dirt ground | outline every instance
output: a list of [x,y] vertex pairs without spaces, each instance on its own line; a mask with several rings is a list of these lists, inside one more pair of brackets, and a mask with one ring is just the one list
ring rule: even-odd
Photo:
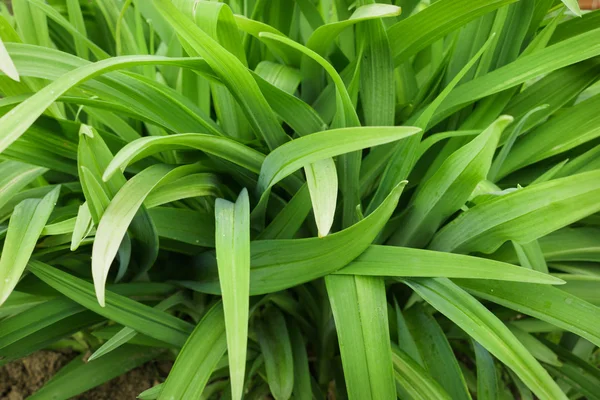
[[[70,351],[59,352],[55,351],[41,351],[0,368],[0,400],[23,400],[40,388],[62,367],[74,358],[77,354]],[[167,375],[170,367],[169,363],[150,362],[144,365],[74,398],[78,400],[133,400],[143,391],[161,382],[161,378]]]

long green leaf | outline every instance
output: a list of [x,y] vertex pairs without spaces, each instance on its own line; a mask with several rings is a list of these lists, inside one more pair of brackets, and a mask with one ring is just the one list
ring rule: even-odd
[[243,393],[247,342],[249,307],[250,255],[250,217],[248,192],[244,188],[235,204],[222,199],[217,199],[215,206],[215,217],[216,223],[215,238],[219,275],[219,279],[223,301],[232,393],[232,399],[241,399]]
[[512,122],[512,117],[504,116],[498,119],[485,130],[469,143],[452,154],[426,182],[420,184],[411,202],[402,227],[398,234],[393,236],[390,240],[390,244],[415,247],[421,247],[427,244],[439,227],[441,223],[464,204],[479,182],[487,176],[498,141],[502,132],[506,126]]
[[348,394],[350,399],[368,399],[391,398],[395,396],[393,367],[387,317],[384,280],[380,278],[361,276],[328,276],[325,280],[337,331]]
[[104,288],[112,261],[115,257],[128,228],[149,193],[156,187],[166,182],[175,180],[198,170],[197,166],[193,164],[175,168],[162,164],[158,164],[148,168],[127,182],[115,196],[106,209],[99,223],[92,252],[92,270],[97,298],[100,305],[104,307]]
[[[93,354],[89,356],[88,361],[92,361],[105,355],[111,352],[130,341],[137,335],[136,331],[128,327],[125,327],[99,347]],[[174,306],[186,300],[181,291],[172,296],[160,302],[155,308],[158,310],[165,311]]]
[[0,305],[4,303],[18,282],[33,252],[38,239],[56,204],[60,191],[60,185],[40,200],[32,199],[25,200],[16,206],[10,221],[3,248],[0,257]]
[[388,35],[392,48],[395,64],[397,65],[407,60],[421,50],[468,22],[480,16],[495,10],[501,7],[514,2],[516,0],[440,0],[425,9],[397,23],[388,29]]
[[294,385],[294,366],[291,342],[285,320],[281,312],[272,307],[267,313],[257,324],[256,328],[259,344],[264,358],[267,380],[273,396],[276,400],[285,400],[291,397]]
[[210,308],[196,327],[181,350],[167,379],[163,386],[158,399],[163,400],[176,400],[186,398],[200,398],[202,393],[215,366],[225,353],[227,349],[227,343],[225,331],[225,323],[222,303],[220,302]]
[[92,284],[38,261],[30,261],[28,267],[37,277],[66,296],[88,309],[116,322],[120,323],[148,336],[171,344],[178,347],[182,346],[193,329],[190,324],[180,319],[130,299],[109,291],[106,294],[106,307],[100,306],[97,301]]
[[400,247],[372,245],[347,266],[335,272],[337,274],[401,277],[440,277],[499,280],[551,284],[561,284],[565,282],[550,275],[508,264],[482,258],[434,251]]
[[401,387],[414,399],[425,400],[434,398],[437,399],[450,399],[450,397],[438,383],[428,374],[426,370],[418,364],[407,354],[397,347],[393,347],[393,358],[396,380]]
[[56,376],[45,384],[42,388],[35,392],[30,398],[39,400],[43,399],[62,398],[70,398],[86,391],[125,373],[160,355],[162,349],[150,349],[140,346],[127,346],[115,351],[99,360],[89,362],[85,362],[81,356],[77,358],[60,370]]
[[189,134],[179,134],[160,137],[144,137],[130,143],[124,147],[117,153],[104,172],[103,178],[105,181],[109,179],[120,169],[124,170],[130,163],[166,150],[183,149],[189,148],[196,149],[212,154],[232,162],[258,174],[265,157],[264,155],[253,149],[226,138],[203,134],[187,133]]
[[324,131],[306,136],[295,140],[270,153],[266,158],[261,169],[259,184],[262,190],[266,190],[301,167],[320,160],[365,148],[379,145],[404,138],[420,132],[420,128],[410,127],[361,127],[359,128],[344,128]]
[[446,336],[441,328],[432,315],[426,312],[422,306],[418,305],[410,308],[405,314],[407,324],[414,339],[425,366],[429,373],[448,394],[454,399],[470,399],[471,397],[467,389],[465,379],[460,369],[459,365]]
[[473,251],[492,252],[508,239],[523,243],[527,243],[600,210],[600,204],[596,201],[600,193],[600,171],[592,171],[565,178],[557,179],[527,187],[478,205],[465,212],[438,232],[430,245],[431,249],[442,251],[469,252]]
[[596,328],[600,322],[598,310],[599,308],[565,291],[544,285],[512,282],[495,282],[491,284],[483,280],[479,281],[462,279],[454,280],[461,286],[478,297],[494,302],[513,309],[519,312],[530,315],[547,322],[557,327],[570,331],[587,339],[597,345],[600,343],[600,336]]
[[3,151],[19,138],[36,120],[55,101],[72,87],[93,77],[112,70],[147,64],[154,65],[163,62],[167,64],[178,64],[177,59],[153,56],[126,56],[117,57],[82,66],[62,76],[40,90],[26,101],[20,104],[9,113],[0,118],[0,123],[3,127],[0,131],[0,152]]
[[[153,0],[153,3],[186,43],[205,60],[235,96],[245,113],[248,120],[255,131],[259,132],[272,150],[288,140],[287,136],[277,121],[275,114],[269,106],[253,78],[245,67],[236,56],[228,52],[188,18],[172,4],[170,0]],[[192,3],[187,6],[192,8]]]
[[[251,249],[250,294],[255,295],[278,291],[325,276],[345,266],[363,252],[372,242],[379,233],[397,205],[405,183],[398,185],[379,208],[366,218],[349,228],[322,238],[311,238],[305,239],[252,241]],[[182,282],[187,286],[203,292],[212,293],[220,293],[216,270],[210,271],[203,270],[196,282],[190,281]]]
[[429,303],[458,325],[501,361],[507,365],[526,383],[529,388],[541,398],[548,399],[566,399],[567,397],[544,369],[501,321],[474,298],[447,279],[431,278],[410,279],[405,282]]

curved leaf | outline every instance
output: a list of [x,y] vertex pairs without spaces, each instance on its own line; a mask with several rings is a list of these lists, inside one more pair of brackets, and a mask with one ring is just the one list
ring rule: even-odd
[[119,191],[111,201],[103,215],[98,226],[92,252],[92,270],[97,297],[100,305],[104,307],[104,288],[111,264],[116,254],[129,226],[148,195],[153,189],[163,183],[174,180],[197,171],[197,166],[193,164],[176,168],[162,164],[158,164],[148,168],[128,181]]
[[391,142],[420,132],[420,128],[412,127],[360,127],[358,128],[347,128],[335,129],[312,134],[292,141],[272,152],[266,157],[261,169],[259,180],[259,186],[263,192],[301,167],[320,160],[346,153]]
[[592,171],[565,178],[557,179],[527,187],[478,205],[465,212],[438,232],[430,245],[431,249],[442,251],[468,252],[477,251],[489,253],[495,250],[505,241],[513,240],[519,243],[527,243],[600,210],[600,204],[597,200],[600,195],[600,171]]
[[112,177],[119,169],[123,170],[131,163],[160,152],[168,150],[192,148],[200,150],[217,156],[241,166],[252,172],[259,173],[265,156],[257,151],[236,142],[230,139],[204,134],[192,133],[186,134],[178,134],[161,137],[144,137],[130,143],[121,149],[112,160],[104,172],[103,179],[106,181]]
[[11,217],[0,257],[0,305],[4,303],[18,282],[33,252],[38,239],[57,202],[60,191],[59,185],[42,199],[27,199],[17,205]]
[[[255,295],[279,291],[324,276],[342,268],[359,255],[371,244],[391,215],[397,204],[405,182],[397,186],[382,205],[366,218],[349,228],[322,238],[252,241],[251,249],[250,294]],[[203,270],[197,282],[187,281],[181,283],[186,286],[202,292],[213,293],[219,293],[219,286],[213,267],[212,271]]]
[[478,297],[494,302],[513,309],[521,313],[527,314],[548,322],[555,326],[572,332],[583,337],[596,344],[600,345],[600,335],[597,329],[600,323],[600,308],[593,305],[565,291],[545,285],[511,282],[491,282],[479,280],[456,279],[455,282]]
[[499,319],[474,298],[447,279],[433,278],[424,278],[420,279],[408,279],[404,281],[429,303],[463,329],[502,362],[511,368],[535,394],[544,399],[567,399],[567,397],[546,371]]
[[487,176],[497,144],[501,134],[507,125],[511,123],[513,119],[509,116],[503,116],[498,119],[474,139],[448,157],[436,172],[426,181],[420,184],[410,204],[401,229],[390,239],[389,243],[402,246],[419,247],[426,245],[446,218],[459,209],[466,202],[478,183]]
[[225,325],[222,302],[219,302],[210,308],[196,327],[181,350],[163,386],[158,399],[163,400],[177,400],[185,398],[200,398],[203,391],[215,366],[225,353],[227,349],[227,344],[225,332]]

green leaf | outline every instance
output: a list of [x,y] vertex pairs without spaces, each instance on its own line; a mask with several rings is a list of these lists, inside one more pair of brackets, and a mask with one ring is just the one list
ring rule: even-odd
[[466,383],[451,347],[443,331],[434,318],[420,306],[413,306],[405,313],[406,321],[414,339],[427,371],[448,394],[453,399],[470,399],[471,397],[467,389]]
[[276,400],[285,400],[291,397],[294,385],[294,363],[290,339],[284,316],[275,308],[271,308],[256,324],[256,331],[261,351],[264,358],[267,380],[270,389],[273,396]]
[[600,52],[600,42],[597,38],[597,31],[590,31],[585,33],[545,48],[529,55],[518,58],[517,60],[483,76],[461,85],[452,93],[448,97],[437,112],[433,122],[437,122],[474,101],[510,88],[520,84],[530,79],[572,64],[597,56]]
[[144,137],[130,143],[124,147],[118,152],[104,171],[103,178],[106,181],[112,177],[119,169],[123,170],[131,163],[160,152],[170,150],[191,148],[200,150],[232,162],[258,174],[265,157],[264,155],[253,149],[226,138],[203,134],[190,133],[188,134],[178,134],[161,137]]
[[166,19],[174,28],[182,39],[199,55],[203,57],[232,93],[234,93],[253,129],[263,137],[270,149],[274,149],[289,139],[277,121],[276,117],[249,72],[236,56],[228,52],[208,35],[197,26],[172,4],[170,0],[153,0],[153,3]]
[[113,156],[112,153],[102,138],[96,130],[90,126],[82,124],[79,131],[79,142],[77,155],[78,167],[82,189],[86,199],[89,205],[88,210],[91,214],[95,225],[98,224],[110,201],[122,186],[125,184],[126,180],[123,174],[115,174],[110,180],[103,182],[101,178],[104,170],[108,165]]
[[98,226],[92,252],[92,270],[97,298],[100,305],[104,307],[104,288],[112,261],[115,257],[129,226],[148,195],[154,188],[168,182],[196,172],[199,168],[194,164],[174,168],[163,164],[158,164],[148,168],[128,181],[119,191],[111,201],[103,215]]
[[384,280],[380,278],[361,276],[327,276],[325,280],[337,331],[345,377],[349,398],[358,399],[370,399],[393,398],[395,394],[393,368],[387,318]]
[[294,364],[293,368],[294,372],[294,380],[293,395],[295,399],[302,400],[308,400],[312,399],[311,377],[309,367],[309,362],[307,352],[306,345],[299,328],[296,324],[288,321],[289,331],[291,341]]
[[[390,45],[383,21],[371,21],[360,24],[357,29],[358,44],[362,46],[361,53],[360,96],[366,125],[379,126],[394,125],[395,99],[395,80],[392,55]],[[373,0],[363,2],[373,8]]]
[[193,328],[190,324],[180,319],[107,290],[106,297],[106,307],[100,306],[94,294],[94,289],[92,284],[49,266],[39,261],[30,261],[28,265],[29,270],[46,283],[66,296],[90,310],[116,322],[120,323],[148,336],[171,344],[177,347],[182,347]]
[[[329,62],[316,52],[307,47],[285,37],[268,33],[263,31],[260,35],[261,40],[284,47],[289,47],[297,50],[308,58],[309,65],[314,65],[315,62],[323,68],[334,82],[336,99],[335,101],[336,109],[334,120],[332,124],[332,128],[357,127],[361,125],[351,97],[341,77]],[[346,227],[354,223],[356,206],[359,202],[359,192],[360,154],[356,151],[340,156],[339,163],[340,189],[344,199],[342,217],[342,226]]]
[[29,2],[25,0],[15,0],[12,4],[14,15],[17,22],[19,33],[25,43],[33,44],[45,47],[50,47],[50,38],[46,16],[36,8],[32,8]]
[[591,399],[597,399],[598,397],[595,387],[600,383],[600,370],[589,362],[579,357],[572,352],[562,347],[548,341],[544,340],[545,344],[558,354],[563,362],[561,365],[549,367],[549,370],[566,381],[571,386],[580,392],[585,396]]
[[143,400],[153,400],[158,398],[162,389],[164,385],[164,383],[160,383],[160,384],[154,386],[144,391],[137,396],[138,399]]
[[395,24],[388,29],[388,37],[392,46],[395,65],[399,65],[422,50],[468,22],[480,16],[495,10],[501,7],[514,2],[514,0],[440,0],[421,11]]
[[394,277],[438,277],[484,279],[551,284],[561,284],[565,282],[550,275],[508,264],[482,258],[434,251],[400,247],[372,245],[347,266],[335,272],[336,274],[353,275],[387,276]]
[[[380,18],[391,17],[399,15],[401,11],[400,7],[386,4],[367,4],[357,8],[348,19],[325,24],[317,28],[307,40],[306,45],[309,49],[322,56],[327,56],[328,51],[331,43],[335,43],[335,39],[347,28],[355,24],[362,22]],[[309,101],[313,101],[322,89],[319,83],[320,73],[317,62],[305,58],[302,63],[302,70],[307,79],[303,83],[303,98]]]
[[[266,32],[281,36],[285,36],[282,32],[271,26],[262,22],[247,18],[241,15],[234,15],[238,28],[248,34],[258,38],[261,32]],[[288,48],[272,46],[267,45],[274,54],[287,64],[293,66],[299,66],[300,62],[297,53]]]
[[82,242],[91,232],[94,227],[92,216],[87,202],[80,206],[77,215],[74,227],[73,226],[71,245],[70,250],[74,251],[78,249]]
[[112,352],[99,360],[85,362],[82,356],[78,357],[60,370],[57,374],[40,389],[29,398],[38,400],[42,399],[70,398],[102,384],[131,370],[160,355],[163,349],[150,349],[146,347],[129,345]]
[[163,62],[167,64],[178,64],[177,59],[153,56],[126,56],[117,57],[82,66],[56,79],[25,101],[21,103],[9,113],[0,118],[0,123],[3,127],[0,133],[0,151],[3,151],[19,138],[52,103],[74,86],[103,73],[117,69],[147,64],[154,65]]
[[[386,165],[380,182],[374,197],[369,205],[368,213],[375,206],[377,206],[391,185],[400,180],[406,179],[420,156],[418,148],[423,134],[418,134],[400,142],[393,149],[389,160]],[[439,107],[464,77],[472,68],[489,47],[494,36],[492,35],[481,47],[437,97],[422,111],[418,117],[414,117],[416,125],[425,131],[430,123],[434,114]],[[387,157],[381,157],[380,164],[383,164]],[[502,126],[502,121],[498,123]]]
[[[78,0],[67,0],[66,3],[68,14],[69,19],[71,23],[78,32],[83,36],[87,36],[87,33],[84,19],[80,4]],[[74,39],[77,55],[82,58],[87,59],[88,57],[88,50],[85,41],[78,37],[74,37]]]
[[[600,118],[596,111],[600,105],[600,95],[596,95],[572,107],[569,111],[552,119],[551,123],[547,123],[532,131],[517,141],[499,170],[498,177],[501,178],[516,170],[532,164],[536,162],[564,152],[581,145],[600,136],[598,125]],[[560,134],[566,130],[567,134]]]
[[[89,357],[87,360],[89,362],[101,357],[111,352],[130,341],[132,339],[137,335],[136,331],[128,327],[125,327],[108,340],[93,353]],[[160,302],[155,308],[158,310],[165,311],[174,306],[185,301],[185,297],[181,291]]]
[[33,252],[38,239],[57,202],[60,191],[60,185],[49,193],[42,199],[27,199],[17,205],[11,217],[0,259],[0,305],[4,303],[17,284]]
[[498,141],[502,132],[506,126],[512,122],[512,117],[504,116],[498,119],[485,130],[469,143],[452,154],[428,180],[420,185],[412,199],[401,230],[391,238],[389,244],[414,247],[422,247],[428,243],[445,219],[458,210],[466,201],[479,182],[487,176]]
[[497,374],[493,358],[486,349],[477,342],[473,341],[473,344],[475,352],[477,369],[477,391],[478,399],[484,400],[488,399],[492,400],[498,398],[499,390]]
[[6,356],[5,349],[13,343],[17,343],[21,340],[53,324],[71,316],[82,312],[83,308],[78,304],[68,299],[63,297],[55,299],[51,299],[31,308],[28,312],[15,315],[3,321],[3,329],[0,338],[0,347],[2,350],[2,356]]
[[11,58],[6,49],[2,40],[0,38],[0,70],[7,75],[7,76],[15,81],[19,82],[20,80],[19,74]]
[[[79,331],[86,329],[96,324],[103,322],[103,318],[92,312],[80,312],[62,319],[47,326],[41,327],[17,341],[3,348],[0,353],[3,358],[0,365],[4,365],[10,362],[26,356],[30,354],[48,347],[60,340],[75,334]],[[31,319],[28,321],[35,326],[37,321],[31,321]],[[31,317],[27,316],[28,320]]]
[[548,103],[534,108],[524,115],[522,119],[518,123],[516,127],[511,132],[509,137],[498,155],[494,160],[489,170],[487,179],[491,181],[495,182],[499,171],[503,165],[512,148],[515,141],[520,134],[523,128],[531,115],[539,111],[541,111],[549,107]]
[[331,158],[327,158],[314,162],[304,167],[311,201],[318,230],[318,236],[323,237],[327,236],[333,224],[336,206],[338,187],[338,179],[334,160]]
[[568,10],[572,11],[575,15],[580,16],[582,15],[579,5],[578,1],[576,0],[560,0],[570,9]]
[[[316,238],[285,240],[265,240],[251,242],[250,294],[255,295],[269,293],[278,291],[325,276],[345,266],[358,256],[371,244],[391,215],[396,206],[405,183],[400,183],[376,211],[351,227],[323,238]],[[207,276],[201,275],[197,282],[189,281],[181,282],[187,287],[204,292],[216,294],[220,292],[215,270]],[[204,275],[209,271],[202,271]]]
[[[80,87],[101,98],[103,101],[78,97],[68,99],[80,104],[96,106],[128,115],[147,121],[177,132],[210,132],[219,136],[223,132],[202,110],[181,94],[165,85],[133,75],[126,75],[122,73],[113,73],[108,76],[99,76],[92,80],[84,80]],[[39,48],[12,43],[6,45],[20,73],[45,79],[58,80],[67,76],[71,79],[74,75],[81,76],[79,68],[86,68],[88,72],[95,66],[102,70],[107,64],[92,64],[66,53],[51,49]],[[146,64],[185,66],[203,73],[212,75],[212,71],[203,60],[195,59],[146,56],[140,56],[147,60]],[[134,88],[135,91],[122,90],[124,86]],[[154,57],[155,62],[148,61]]]
[[[246,56],[243,49],[241,38],[230,7],[226,4],[204,1],[194,2],[192,17],[198,26],[230,53],[236,56],[246,66]],[[247,141],[254,138],[247,120],[232,94],[220,84],[210,83],[216,114],[224,129],[230,136],[242,141]]]
[[198,246],[215,247],[215,224],[213,216],[207,213],[185,209],[181,209],[168,207],[158,207],[148,210],[148,212],[155,226],[160,237]]
[[255,73],[263,79],[288,94],[293,95],[296,91],[302,79],[301,73],[295,69],[283,65],[268,61],[262,61],[255,67]]
[[232,399],[241,399],[243,394],[248,330],[250,265],[250,209],[248,193],[245,188],[240,194],[235,204],[222,199],[217,199],[215,206],[215,214],[216,228],[215,232],[216,254],[219,272],[219,279],[223,301],[232,394]]
[[414,361],[410,356],[400,349],[394,346],[393,349],[393,360],[395,372],[395,378],[398,383],[412,398],[421,400],[434,399],[448,399],[452,398],[448,394],[428,373],[425,369]]
[[478,205],[465,212],[438,232],[430,245],[431,249],[442,251],[468,252],[477,251],[488,253],[495,251],[505,240],[513,240],[519,243],[527,243],[600,210],[600,205],[596,200],[600,194],[600,171],[592,171],[566,178],[558,179],[524,188]]
[[600,337],[596,328],[600,322],[598,310],[599,308],[577,297],[562,290],[544,285],[512,282],[497,282],[491,283],[481,280],[470,280],[456,279],[455,282],[478,297],[497,303],[520,312],[548,322],[553,325],[562,329],[570,331],[589,340],[597,345],[600,343]]
[[556,354],[533,335],[521,329],[517,326],[510,324],[507,326],[515,336],[531,353],[535,358],[544,363],[555,366],[560,366],[561,364]]
[[260,234],[256,240],[287,239],[292,239],[300,228],[309,213],[311,201],[307,185],[303,185],[290,200],[283,209]]
[[4,209],[15,196],[19,192],[36,179],[47,171],[47,169],[14,161],[4,161],[0,163],[0,208]]
[[225,323],[222,303],[220,302],[210,308],[196,327],[181,350],[163,386],[158,399],[163,400],[176,400],[186,398],[200,398],[203,391],[215,367],[227,350],[227,343],[225,331]]
[[420,128],[410,127],[359,127],[357,128],[342,128],[319,132],[295,140],[270,153],[266,158],[262,166],[259,181],[259,186],[263,192],[298,169],[317,161],[369,147],[375,146],[401,139],[420,132]]
[[368,4],[357,8],[347,20],[326,24],[316,29],[307,41],[307,47],[308,47],[319,54],[324,55],[325,51],[333,40],[346,28],[354,24],[364,21],[387,17],[391,17],[399,15],[401,11],[400,7],[386,4]]
[[207,196],[216,197],[222,195],[220,182],[216,175],[208,173],[195,173],[180,178],[169,183],[163,184],[149,194],[143,204],[150,209],[164,204],[173,202],[184,199]]
[[433,278],[423,278],[421,279],[409,279],[405,282],[414,289],[420,296],[459,326],[497,358],[512,369],[535,394],[544,399],[568,398],[544,369],[501,321],[474,298],[447,279]]

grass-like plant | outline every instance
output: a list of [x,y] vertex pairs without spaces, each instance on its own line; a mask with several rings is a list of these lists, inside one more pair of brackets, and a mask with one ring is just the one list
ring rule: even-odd
[[0,266],[0,365],[45,348],[72,347],[82,352],[30,399],[68,399],[155,358],[175,360],[167,381],[139,395],[143,399],[355,399],[599,399],[600,295],[600,11],[581,14],[575,0],[395,0],[377,4],[370,0],[16,0],[0,6]]

